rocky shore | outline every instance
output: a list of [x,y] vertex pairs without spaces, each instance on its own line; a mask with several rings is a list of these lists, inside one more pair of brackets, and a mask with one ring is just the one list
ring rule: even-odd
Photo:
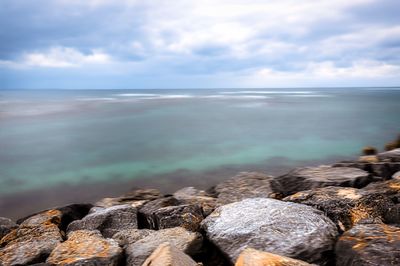
[[135,190],[115,198],[105,198],[93,204],[74,204],[50,209],[13,221],[7,218],[0,218],[0,265],[135,265],[156,266],[227,265],[250,266],[357,265],[400,265],[400,148],[374,155],[363,156],[356,160],[321,166],[299,168],[281,176],[273,176],[256,172],[243,172],[205,191],[190,187],[183,188],[170,195],[164,195],[156,189]]

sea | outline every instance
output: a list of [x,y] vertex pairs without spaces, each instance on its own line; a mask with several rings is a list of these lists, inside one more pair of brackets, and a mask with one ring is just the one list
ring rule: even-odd
[[400,132],[400,88],[324,88],[278,89],[226,88],[222,89],[154,89],[130,90],[0,90],[0,216],[16,218],[41,209],[76,202],[93,202],[101,198],[115,196],[135,188],[152,187],[160,189],[165,194],[185,186],[193,186],[206,189],[241,171],[260,171],[272,175],[279,175],[298,166],[325,164],[358,157],[363,146],[370,145],[382,150],[385,144],[395,138]]

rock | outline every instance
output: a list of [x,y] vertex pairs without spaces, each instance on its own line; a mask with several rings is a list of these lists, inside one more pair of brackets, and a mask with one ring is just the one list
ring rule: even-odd
[[302,191],[285,198],[282,200],[304,204],[314,207],[324,212],[330,219],[336,223],[338,227],[343,231],[350,229],[354,224],[359,223],[400,222],[400,217],[395,204],[387,197],[378,193],[372,193],[362,189],[338,187],[325,187],[306,191]]
[[202,208],[203,214],[204,216],[208,216],[216,207],[216,199],[206,192],[202,190],[195,189],[194,187],[188,187],[180,189],[173,194],[173,197],[183,204],[198,205]]
[[187,255],[169,243],[164,243],[159,246],[146,260],[141,266],[198,266],[198,264]]
[[0,240],[1,240],[3,236],[7,235],[11,230],[16,228],[19,226],[10,219],[4,217],[0,217]]
[[200,229],[200,224],[204,217],[201,208],[197,205],[180,205],[178,206],[170,206],[158,209],[153,215],[153,219],[155,224],[156,229],[160,229],[171,228],[179,226],[191,231],[196,231]]
[[70,266],[74,265],[78,266],[79,265],[118,265],[122,255],[122,250],[116,241],[111,239],[104,239],[99,231],[78,230],[70,233],[66,241],[57,245],[48,258],[46,262],[53,265],[66,265]]
[[172,228],[155,231],[149,235],[131,244],[128,244],[125,249],[127,262],[126,260],[127,265],[135,266],[136,265],[141,265],[160,244],[167,242],[174,246],[185,253],[189,255],[195,255],[199,253],[201,249],[202,243],[202,238],[201,234],[193,232],[188,231],[180,227],[175,227],[177,228]]
[[355,265],[359,266],[386,265],[400,265],[400,228],[393,226],[382,224],[359,224],[343,234],[339,239],[336,245],[336,265]]
[[358,160],[359,162],[374,163],[378,163],[379,161],[378,157],[375,155],[367,155],[365,156],[360,156]]
[[316,188],[330,186],[353,187],[360,188],[368,184],[372,180],[369,173],[358,168],[344,167],[334,167],[323,165],[324,166],[299,168],[292,171],[285,175],[272,179],[271,185],[274,190],[286,196],[293,194],[297,192]]
[[22,222],[20,226],[12,231],[1,239],[0,246],[3,247],[0,251],[0,260],[3,265],[23,265],[43,262],[58,243],[62,242],[62,236],[59,227],[62,215],[61,211],[57,210],[50,210],[31,217]]
[[90,213],[81,220],[77,220],[69,224],[67,231],[69,232],[77,230],[98,230],[106,237],[111,237],[117,232],[124,229],[137,229],[137,209],[127,205],[117,205],[109,208],[93,207],[90,211]]
[[372,193],[384,195],[390,198],[393,202],[398,203],[400,203],[400,180],[398,179],[391,179],[393,180],[389,180],[381,182],[372,183],[363,189],[369,193]]
[[380,152],[377,156],[379,160],[384,161],[396,162],[400,162],[400,148],[396,148],[398,149],[395,149],[381,153]]
[[159,209],[170,206],[178,206],[181,202],[175,198],[171,196],[167,196],[169,197],[165,197],[154,200],[147,203],[142,207],[138,210],[139,227],[143,228],[154,229],[158,229],[157,223],[156,219],[154,215]]
[[236,260],[235,266],[310,266],[313,265],[306,262],[275,254],[272,253],[259,251],[251,248],[246,248],[240,255],[237,261]]
[[129,244],[131,244],[155,232],[154,230],[144,229],[127,229],[117,232],[119,233],[114,234],[112,238],[117,241],[120,246],[125,246]]
[[139,190],[134,190],[123,195],[119,197],[111,198],[105,198],[95,203],[95,206],[97,206],[105,208],[111,207],[117,205],[129,205],[136,208],[139,208],[145,204],[146,202],[157,199],[162,197],[162,195],[160,191],[156,189],[137,189]]
[[370,162],[360,161],[357,161],[353,162],[342,162],[334,164],[333,167],[352,167],[361,169],[368,172],[373,175],[374,179],[379,180],[386,180],[391,179],[392,175],[396,172],[400,170],[400,162]]
[[392,178],[395,179],[400,179],[400,171],[396,172],[395,174],[393,174]]
[[223,252],[228,255],[232,263],[237,259],[239,255],[245,248],[249,247],[307,261],[308,262],[315,262],[324,263],[325,259],[324,254],[332,250],[337,234],[337,230],[335,224],[320,211],[305,205],[264,198],[252,198],[222,206],[218,208],[202,222],[202,227],[206,232],[207,238],[217,246]]
[[224,205],[230,203],[240,201],[246,198],[266,197],[274,197],[276,196],[271,189],[270,182],[273,178],[273,177],[266,175],[262,173],[254,172],[243,172],[219,184],[214,188],[218,196],[217,202],[218,206]]

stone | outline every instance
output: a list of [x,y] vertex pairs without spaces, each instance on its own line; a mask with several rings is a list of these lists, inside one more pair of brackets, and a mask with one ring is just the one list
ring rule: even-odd
[[395,179],[400,179],[400,171],[396,172],[395,174],[393,174],[392,178]]
[[11,220],[11,219],[3,217],[0,217],[0,240],[6,235],[13,229],[17,228],[19,226]]
[[396,162],[400,162],[400,148],[397,148],[392,150],[380,153],[377,156],[379,160],[384,161]]
[[93,207],[90,211],[90,213],[82,219],[71,222],[67,228],[67,232],[78,230],[98,230],[106,237],[111,237],[117,232],[124,229],[133,229],[137,228],[137,209],[128,205],[118,205],[107,208]]
[[260,251],[250,248],[246,248],[240,255],[237,261],[236,260],[235,266],[309,266],[313,265],[306,262],[279,255],[267,252]]
[[360,188],[365,186],[372,180],[370,174],[367,172],[357,168],[347,167],[335,167],[323,165],[316,167],[312,167],[298,168],[282,176],[277,177],[272,180],[271,185],[274,191],[278,192],[286,196],[293,194],[297,192],[322,187],[330,186],[353,187]]
[[305,205],[265,198],[251,198],[219,207],[202,222],[202,228],[205,230],[207,238],[219,248],[223,253],[227,254],[233,264],[241,252],[248,247],[306,261],[312,263],[317,262],[322,264],[326,262],[325,254],[332,250],[338,233],[335,224],[320,211]]
[[158,209],[153,215],[155,225],[156,229],[160,229],[171,228],[179,226],[191,231],[198,231],[200,227],[200,224],[204,217],[203,216],[202,209],[197,205],[180,205],[178,206],[170,206]]
[[111,239],[104,239],[99,231],[78,230],[70,233],[66,241],[57,245],[51,253],[46,262],[52,265],[63,265],[68,266],[77,265],[104,265],[117,266],[122,257],[122,250],[116,241]]
[[95,203],[95,206],[106,208],[118,205],[129,205],[136,208],[139,208],[149,201],[157,199],[162,197],[162,195],[160,191],[156,189],[137,189],[139,190],[134,190],[123,195],[119,197],[109,198],[104,198],[101,200]]
[[400,180],[398,179],[393,179],[392,180],[382,181],[384,182],[379,182],[371,183],[363,189],[369,193],[372,193],[384,195],[390,198],[393,202],[398,203],[400,203]]
[[198,205],[202,208],[203,214],[204,216],[208,216],[216,207],[216,198],[213,197],[208,193],[202,190],[195,189],[194,187],[186,187],[176,191],[173,195],[173,197],[183,204]]
[[266,175],[262,173],[254,172],[242,172],[237,175],[217,185],[214,189],[216,191],[218,199],[217,200],[217,205],[219,206],[227,204],[234,202],[240,201],[246,198],[266,197],[275,197],[275,194],[271,188],[270,183],[273,177]]
[[358,160],[359,162],[374,163],[378,163],[379,161],[378,157],[375,155],[366,155],[364,156],[360,156]]
[[340,162],[333,165],[333,167],[352,167],[361,169],[368,172],[373,175],[373,179],[381,181],[382,180],[386,180],[391,179],[392,176],[395,172],[400,171],[400,162],[380,161],[376,162],[356,161],[352,161],[348,162]]
[[338,240],[335,250],[336,256],[336,265],[355,265],[359,266],[386,265],[400,265],[400,228],[394,226],[382,224],[359,224],[343,234]]
[[175,198],[171,196],[167,196],[167,197],[160,198],[155,200],[153,200],[143,205],[138,211],[139,227],[143,228],[154,229],[158,229],[157,223],[156,219],[154,215],[159,209],[170,206],[176,206],[180,205],[180,201]]
[[32,216],[21,223],[21,225],[2,238],[0,242],[1,249],[0,250],[0,260],[3,265],[24,265],[44,262],[47,257],[51,252],[62,240],[62,236],[59,227],[62,215],[61,211],[57,210],[50,210]]
[[386,222],[391,223],[396,222],[400,222],[400,216],[397,208],[393,201],[389,198],[379,193],[374,193],[361,189],[345,187],[325,187],[306,191],[302,191],[285,198],[282,200],[298,203],[305,204],[316,208],[324,212],[331,220],[335,222],[340,230],[345,231],[349,229],[356,223],[373,223]]
[[142,265],[143,263],[160,244],[167,242],[174,246],[185,253],[189,255],[195,255],[200,253],[202,245],[202,238],[201,234],[195,232],[191,232],[185,229],[180,227],[175,227],[177,228],[172,228],[155,231],[149,235],[131,244],[129,244],[125,247],[126,259],[126,264],[131,266]]
[[125,246],[129,244],[131,244],[155,232],[154,230],[146,229],[124,229],[114,234],[112,238],[117,241],[120,246]]
[[164,243],[159,246],[146,260],[141,266],[198,266],[198,264],[190,257],[180,250],[175,247],[169,243]]

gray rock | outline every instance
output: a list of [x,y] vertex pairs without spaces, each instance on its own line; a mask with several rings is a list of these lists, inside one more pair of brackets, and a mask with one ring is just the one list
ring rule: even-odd
[[198,266],[198,264],[191,258],[180,250],[175,247],[169,243],[164,243],[159,246],[146,260],[141,266]]
[[178,206],[170,206],[158,209],[153,215],[153,218],[157,229],[161,229],[177,227],[179,226],[191,231],[195,231],[199,230],[201,221],[204,219],[201,207],[197,205],[180,205]]
[[228,255],[233,264],[241,252],[248,247],[310,262],[314,262],[325,263],[324,254],[332,249],[337,235],[337,230],[335,224],[320,211],[305,205],[280,201],[266,198],[252,198],[222,206],[218,208],[202,222],[202,226],[206,232],[207,238],[217,246],[223,252]]
[[111,237],[117,232],[124,229],[137,229],[137,209],[127,205],[118,205],[108,208],[94,207],[91,209],[89,214],[82,219],[71,222],[68,227],[67,232],[78,230],[98,230],[106,237]]
[[4,217],[0,217],[0,240],[1,240],[3,236],[7,235],[13,229],[17,228],[19,226],[10,219]]
[[156,218],[154,215],[159,209],[170,206],[176,206],[180,205],[180,201],[173,197],[169,196],[165,197],[154,200],[147,203],[142,207],[139,209],[138,214],[139,221],[140,227],[144,228],[153,229],[158,229]]
[[400,179],[400,171],[396,172],[395,174],[393,174],[392,178],[395,179]]
[[398,148],[386,152],[380,153],[377,156],[379,160],[383,161],[400,162],[400,148]]
[[194,255],[199,253],[201,249],[202,243],[202,238],[201,234],[193,232],[188,231],[181,227],[172,228],[159,230],[131,244],[128,244],[125,249],[127,262],[126,260],[127,265],[135,266],[138,265],[142,265],[143,263],[159,245],[165,243],[165,242],[169,243],[185,253],[189,255]]
[[368,184],[372,180],[370,174],[367,172],[357,168],[345,167],[334,167],[323,165],[324,166],[299,168],[292,171],[285,175],[274,178],[271,183],[273,190],[287,196],[297,192],[322,187],[330,186],[353,187],[360,188]]
[[78,266],[84,265],[103,266],[117,266],[122,257],[122,250],[116,241],[111,239],[104,239],[99,231],[78,230],[70,233],[66,241],[57,245],[48,258],[46,262],[53,265]]
[[183,204],[195,205],[199,205],[202,209],[204,217],[205,216],[209,215],[216,207],[216,199],[206,192],[202,190],[195,189],[194,187],[187,187],[181,189],[177,191],[173,194],[173,197]]
[[50,210],[33,216],[27,219],[17,228],[2,238],[0,242],[0,246],[3,247],[0,251],[0,262],[4,265],[24,265],[44,262],[45,259],[62,239],[61,233],[59,229],[62,213],[58,210]]
[[105,198],[95,203],[95,206],[103,207],[106,208],[118,205],[129,205],[136,208],[139,208],[145,204],[146,202],[157,199],[162,197],[162,195],[160,191],[156,189],[137,189],[139,190],[134,190],[123,195],[119,197],[109,198]]
[[333,165],[335,167],[351,167],[358,168],[362,170],[366,171],[373,175],[373,178],[378,181],[391,179],[392,176],[395,172],[400,171],[400,162],[369,162],[355,161],[353,162],[340,162]]
[[400,265],[400,228],[398,227],[382,224],[359,224],[343,234],[339,239],[336,245],[335,251],[336,255],[336,265],[345,266],[350,266],[354,265],[361,266],[371,266],[380,265],[384,266],[395,265]]
[[242,172],[237,175],[219,184],[214,188],[218,196],[217,205],[219,206],[238,201],[248,198],[265,197],[266,198],[271,197],[275,197],[276,195],[272,190],[270,183],[273,177],[266,175],[262,173],[254,172]]
[[146,229],[127,229],[117,232],[119,233],[114,234],[112,238],[117,241],[120,246],[125,246],[129,244],[131,244],[155,232],[154,230]]
[[391,180],[387,180],[387,181],[371,183],[363,189],[369,193],[371,193],[383,195],[390,198],[393,202],[398,203],[400,202],[400,179],[393,179]]

